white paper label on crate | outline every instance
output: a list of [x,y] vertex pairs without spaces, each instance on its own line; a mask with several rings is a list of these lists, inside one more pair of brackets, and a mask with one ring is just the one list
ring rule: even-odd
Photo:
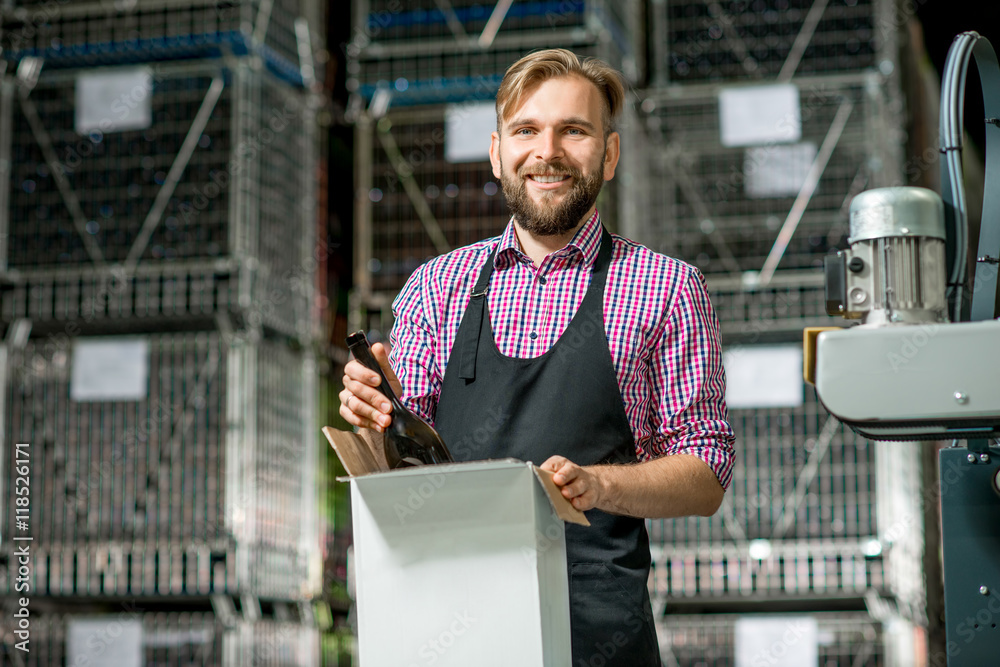
[[74,618],[68,621],[66,649],[66,665],[86,665],[90,667],[142,667],[144,657],[142,647],[143,633],[141,620],[129,619],[125,613],[105,616]]
[[801,119],[799,93],[798,88],[790,83],[764,86],[723,89],[719,95],[719,107],[721,142],[724,147],[735,147],[796,142],[801,138]]
[[815,143],[806,142],[794,144],[746,148],[744,163],[744,182],[746,195],[750,198],[768,198],[796,196],[804,185],[809,169],[816,157],[817,149]]
[[200,645],[212,643],[213,635],[209,629],[205,628],[206,629],[181,631],[159,630],[155,629],[145,634],[143,641],[144,647],[170,647],[186,645]]
[[757,667],[764,665],[771,667],[793,667],[814,666],[819,664],[818,649],[818,628],[816,619],[808,616],[789,616],[760,618],[744,617],[735,620],[735,667]]
[[103,133],[108,133],[147,128],[152,124],[151,102],[153,90],[152,72],[147,67],[123,71],[106,72],[79,75],[76,82],[75,130],[78,134],[85,135],[97,130]]
[[149,341],[144,338],[117,338],[80,339],[74,340],[70,392],[71,399],[77,401],[131,401],[145,399],[147,395],[149,371]]
[[801,345],[755,345],[728,348],[723,355],[727,384],[726,401],[729,409],[743,409],[777,407],[794,407],[803,405],[803,362]]
[[450,105],[445,110],[445,157],[448,162],[453,163],[482,161],[489,160],[490,136],[496,129],[496,114],[494,102],[475,102]]

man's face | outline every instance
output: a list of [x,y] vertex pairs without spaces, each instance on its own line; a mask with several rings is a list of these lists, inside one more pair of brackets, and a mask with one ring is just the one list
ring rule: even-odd
[[505,197],[517,224],[526,231],[537,236],[563,235],[573,230],[593,213],[596,199],[604,181],[612,178],[618,161],[619,137],[614,132],[605,141],[602,120],[603,102],[596,87],[581,76],[549,78],[528,91],[519,107],[510,111],[499,133],[493,132],[490,152],[494,175],[500,178]]

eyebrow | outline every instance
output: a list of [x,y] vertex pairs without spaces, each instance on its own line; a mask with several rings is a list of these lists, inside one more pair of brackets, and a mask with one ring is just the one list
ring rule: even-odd
[[[581,127],[591,132],[596,132],[596,126],[592,123],[582,117],[570,117],[559,122],[560,125],[569,125]],[[536,119],[528,118],[512,120],[508,125],[509,130],[521,127],[542,124]]]

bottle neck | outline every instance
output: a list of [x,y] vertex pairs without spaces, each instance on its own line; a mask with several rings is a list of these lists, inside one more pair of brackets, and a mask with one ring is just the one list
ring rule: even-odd
[[393,407],[394,411],[407,410],[400,399],[396,394],[387,378],[379,366],[376,370],[381,379],[381,383],[379,387],[380,392],[389,400]]

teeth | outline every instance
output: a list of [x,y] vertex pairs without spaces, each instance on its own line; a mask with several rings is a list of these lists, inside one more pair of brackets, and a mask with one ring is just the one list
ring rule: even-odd
[[541,183],[555,183],[564,180],[565,176],[561,175],[534,175],[530,177],[535,181]]

